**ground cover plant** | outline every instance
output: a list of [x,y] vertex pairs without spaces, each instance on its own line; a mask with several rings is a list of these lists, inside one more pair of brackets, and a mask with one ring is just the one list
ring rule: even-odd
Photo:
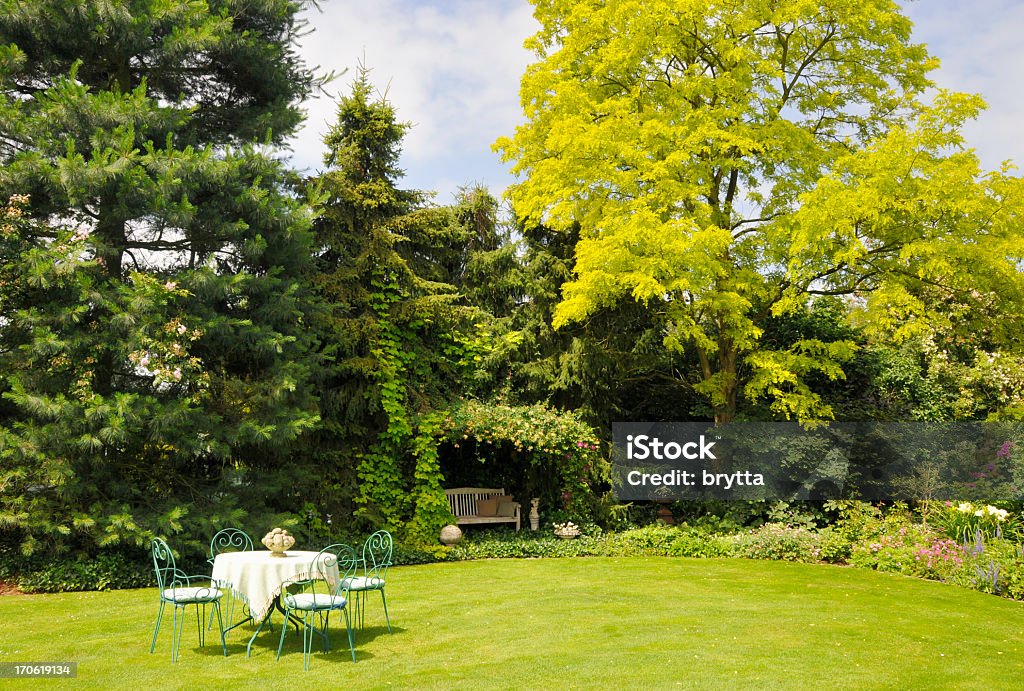
[[[0,617],[11,623],[0,643],[0,661],[61,660],[78,662],[77,688],[250,688],[330,680],[331,686],[445,688],[477,686],[483,678],[500,688],[541,688],[572,681],[577,687],[677,687],[894,688],[1005,687],[1024,673],[1024,613],[1021,604],[935,583],[857,569],[791,563],[720,559],[644,558],[493,560],[397,567],[389,576],[389,605],[395,634],[387,635],[380,610],[368,605],[367,626],[358,636],[356,664],[337,635],[331,653],[314,657],[310,673],[303,672],[299,635],[289,634],[281,661],[275,661],[277,634],[262,633],[250,658],[245,658],[246,627],[229,634],[229,658],[211,641],[198,649],[191,618],[186,623],[182,654],[176,666],[170,662],[170,627],[163,629],[154,654],[148,652],[156,603],[155,589],[52,595],[16,595],[0,598]],[[6,681],[5,688],[36,688],[39,681]]]

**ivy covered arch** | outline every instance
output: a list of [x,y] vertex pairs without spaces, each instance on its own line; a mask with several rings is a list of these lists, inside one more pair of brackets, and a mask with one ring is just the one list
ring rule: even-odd
[[594,490],[609,482],[610,466],[600,452],[600,443],[596,432],[575,413],[556,411],[543,405],[515,406],[464,401],[442,412],[433,412],[418,418],[407,450],[411,459],[411,478],[388,468],[377,468],[376,484],[389,487],[388,496],[402,495],[411,510],[405,521],[396,514],[392,518],[392,527],[403,528],[408,539],[428,543],[435,542],[440,528],[453,520],[443,490],[459,482],[459,477],[446,477],[446,470],[451,471],[454,457],[478,465],[484,472],[485,486],[500,485],[513,492],[524,506],[524,517],[529,510],[529,498],[540,497],[542,512],[581,521],[592,520],[599,498]]
[[450,475],[445,482],[458,482],[460,460],[463,475],[474,465],[515,492],[527,512],[531,497],[541,497],[542,509],[561,511],[576,519],[586,520],[592,516],[596,500],[595,488],[607,482],[609,475],[608,463],[600,453],[600,444],[594,429],[573,412],[557,411],[543,405],[515,406],[466,401],[449,410],[439,429],[440,465]]

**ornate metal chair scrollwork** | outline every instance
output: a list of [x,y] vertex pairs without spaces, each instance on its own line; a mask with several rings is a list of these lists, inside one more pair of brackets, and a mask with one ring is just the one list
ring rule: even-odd
[[213,537],[211,541],[208,561],[212,564],[216,556],[222,552],[237,551],[254,551],[254,542],[248,534],[237,528],[226,528],[217,532]]
[[[223,593],[212,581],[209,576],[188,576],[177,568],[172,551],[164,540],[156,537],[152,542],[151,549],[159,591],[160,604],[151,646],[151,653],[154,652],[159,630],[166,605],[170,604],[174,606],[172,645],[172,661],[177,661],[184,620],[184,609],[191,605],[196,607],[198,637],[201,646],[205,644],[205,631],[201,624],[205,619],[205,610],[207,605],[212,606],[220,627],[220,635],[223,653],[227,657],[227,651],[221,614],[220,603]],[[193,584],[198,581],[206,581],[210,585],[198,586]]]
[[392,564],[393,544],[392,536],[386,530],[381,530],[372,534],[363,544],[360,562],[362,573],[352,578],[348,586],[357,599],[359,627],[364,625],[365,601],[367,593],[373,591],[380,591],[388,630],[391,634],[390,620],[387,607],[385,591],[385,580],[387,569]]
[[[250,536],[240,529],[231,527],[222,529],[213,536],[210,543],[208,561],[212,566],[217,555],[225,552],[244,551],[254,551],[254,543]],[[229,597],[227,601],[227,610],[226,614],[228,622],[233,622],[234,597]],[[233,584],[226,581],[216,582],[217,587],[224,589],[233,590]],[[207,629],[212,628],[213,618],[212,611]]]
[[[343,544],[333,544],[319,552],[311,567],[312,578],[290,582],[288,588],[282,593],[281,602],[285,610],[285,623],[282,627],[277,656],[279,661],[288,627],[287,622],[290,617],[296,617],[301,614],[303,640],[304,670],[310,670],[313,636],[320,637],[322,650],[325,654],[329,649],[329,636],[328,632],[330,613],[337,610],[344,614],[350,650],[354,663],[357,659],[354,650],[354,640],[349,609],[349,585],[359,565],[359,561],[353,548]],[[335,565],[337,565],[337,582],[333,586]]]

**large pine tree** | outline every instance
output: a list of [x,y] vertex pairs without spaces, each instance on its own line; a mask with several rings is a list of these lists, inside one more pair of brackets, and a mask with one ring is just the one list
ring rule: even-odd
[[183,515],[197,520],[231,508],[224,478],[252,468],[268,471],[282,463],[294,438],[317,421],[309,385],[302,276],[310,259],[309,213],[285,191],[287,174],[271,152],[302,120],[298,103],[317,82],[293,50],[303,0],[200,0],[193,2],[71,0],[3,1],[0,18],[0,194],[11,201],[4,226],[0,314],[0,525],[30,550],[43,540],[58,546],[141,542],[149,533],[179,530]]

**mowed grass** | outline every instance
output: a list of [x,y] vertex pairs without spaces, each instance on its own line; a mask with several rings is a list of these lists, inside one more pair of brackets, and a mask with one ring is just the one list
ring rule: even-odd
[[229,634],[229,658],[222,657],[214,635],[199,649],[193,615],[188,614],[179,663],[170,662],[171,628],[166,617],[155,654],[148,651],[157,606],[156,589],[94,593],[0,597],[0,662],[76,661],[78,679],[59,682],[0,679],[1,688],[33,688],[53,683],[80,688],[162,689],[291,687],[308,684],[315,688],[858,688],[1011,688],[1024,680],[1024,606],[1020,603],[936,583],[848,568],[755,561],[654,558],[581,559],[493,560],[392,568],[387,585],[394,634],[385,631],[379,596],[367,601],[366,626],[357,636],[357,664],[350,660],[343,629],[334,624],[331,652],[314,656],[311,672],[303,672],[300,636],[290,629],[281,661],[275,661],[278,627],[259,636],[250,659],[244,653],[252,629],[243,626]]

